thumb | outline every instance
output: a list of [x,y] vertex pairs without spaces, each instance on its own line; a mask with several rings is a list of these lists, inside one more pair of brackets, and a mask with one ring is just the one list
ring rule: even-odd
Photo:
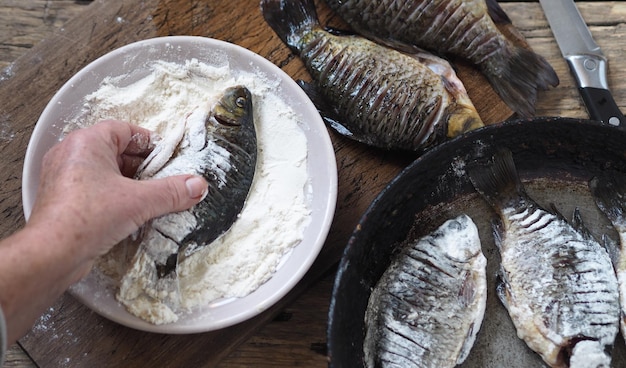
[[141,185],[145,185],[144,198],[143,197],[145,207],[148,212],[146,220],[164,215],[168,213],[184,211],[201,201],[205,197],[208,192],[208,184],[205,179],[199,176],[189,175],[179,175],[162,178],[140,181]]

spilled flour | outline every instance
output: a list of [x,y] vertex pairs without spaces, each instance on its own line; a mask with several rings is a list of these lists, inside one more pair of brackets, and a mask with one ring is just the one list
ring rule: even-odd
[[[97,91],[85,98],[83,110],[68,126],[72,129],[90,125],[104,119],[120,119],[152,130],[164,139],[175,133],[176,123],[184,119],[198,109],[207,108],[228,86],[245,85],[253,95],[254,117],[257,132],[258,158],[254,180],[246,203],[237,221],[224,235],[187,258],[178,267],[179,284],[182,310],[188,311],[217,302],[248,295],[269,279],[280,265],[283,259],[302,239],[304,229],[310,220],[309,196],[310,186],[307,169],[307,141],[296,114],[276,93],[279,83],[255,74],[230,71],[228,66],[216,67],[191,59],[183,65],[161,62],[152,63],[150,73],[129,84],[124,76],[106,79]],[[96,270],[119,283],[134,253],[126,244],[120,244],[98,262]],[[148,312],[151,307],[149,300],[139,301],[128,309],[132,313],[155,324],[175,322],[180,316],[178,312],[168,311],[155,315]]]

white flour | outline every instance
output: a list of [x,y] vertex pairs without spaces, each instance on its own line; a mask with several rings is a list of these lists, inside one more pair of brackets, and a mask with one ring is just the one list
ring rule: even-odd
[[[309,222],[308,195],[310,191],[307,168],[307,143],[305,134],[299,126],[297,114],[275,93],[278,84],[253,74],[234,73],[227,67],[214,67],[193,59],[183,65],[161,62],[155,63],[150,74],[129,85],[123,83],[124,77],[106,79],[95,93],[86,97],[83,113],[70,125],[70,129],[93,124],[103,119],[120,119],[153,130],[165,139],[175,132],[176,124],[198,109],[204,109],[227,87],[240,84],[245,86],[252,92],[258,144],[257,168],[248,199],[237,221],[223,236],[194,254],[178,266],[182,309],[189,310],[215,302],[248,295],[271,277],[286,254],[301,241],[304,228]],[[120,278],[130,255],[124,250],[116,249],[98,263],[103,272],[116,280]],[[149,313],[150,305],[138,300],[137,304],[129,308],[133,314],[157,324],[175,322],[178,314],[164,313],[156,317]]]

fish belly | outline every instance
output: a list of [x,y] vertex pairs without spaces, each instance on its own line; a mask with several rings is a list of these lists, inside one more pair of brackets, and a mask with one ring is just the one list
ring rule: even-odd
[[367,367],[454,367],[467,357],[483,319],[486,300],[486,280],[485,271],[486,261],[480,249],[480,242],[476,228],[469,217],[463,215],[445,223],[432,234],[411,244],[407,244],[385,272],[371,293],[366,313],[367,330],[364,346]]

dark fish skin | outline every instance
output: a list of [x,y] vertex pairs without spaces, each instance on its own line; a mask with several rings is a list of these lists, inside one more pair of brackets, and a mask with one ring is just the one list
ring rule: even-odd
[[200,173],[207,181],[209,185],[209,194],[199,203],[190,210],[198,222],[195,228],[179,243],[179,252],[170,256],[165,264],[157,264],[157,269],[161,278],[174,271],[181,256],[185,257],[190,250],[194,251],[212,242],[231,227],[242,209],[251,186],[255,170],[257,153],[256,140],[252,110],[252,96],[248,89],[239,85],[225,90],[221,99],[216,103],[206,121],[207,132],[216,144],[231,153],[229,162],[232,167],[228,171],[226,185],[220,185],[218,177],[212,170],[205,170]]
[[[213,108],[212,115],[206,121],[208,132],[214,129],[212,136],[216,144],[229,152],[231,169],[227,173],[226,185],[220,187],[216,174],[207,169],[202,175],[209,183],[209,195],[190,210],[199,221],[198,227],[184,239],[181,245],[181,253],[194,244],[205,245],[210,243],[230,228],[241,211],[249,192],[253,179],[256,167],[257,153],[257,144],[253,116],[252,95],[246,87],[236,86],[226,90],[223,96]],[[212,125],[213,129],[209,129],[208,125]]]
[[522,117],[528,117],[534,114],[538,90],[544,90],[559,83],[557,75],[545,59],[528,49],[515,44],[501,33],[490,16],[498,17],[499,22],[509,21],[507,16],[495,0],[325,0],[329,7],[338,13],[353,29],[369,38],[382,40],[389,43],[406,43],[427,49],[442,55],[452,55],[466,59],[478,67],[483,73],[504,102]]
[[[145,160],[146,165],[139,166],[138,179],[147,179],[179,174],[198,174],[203,176],[209,184],[208,195],[189,210],[170,214],[154,219],[143,226],[137,239],[138,249],[130,268],[122,279],[118,299],[132,311],[132,305],[139,297],[161,303],[155,310],[167,309],[176,310],[180,301],[177,276],[177,265],[192,253],[211,243],[230,228],[243,208],[251,187],[256,167],[257,153],[256,131],[254,125],[252,95],[245,86],[235,86],[226,89],[203,121],[194,119],[195,123],[185,123],[179,131],[180,135],[171,140],[166,137],[155,148],[152,155]],[[192,131],[201,133],[193,135]]]
[[405,244],[376,284],[370,296],[366,313],[366,334],[364,345],[365,367],[415,367],[450,368],[462,363],[468,356],[482,323],[486,306],[487,291],[486,270],[486,260],[482,252],[477,228],[469,216],[462,215],[447,221],[432,233],[412,242]]
[[[313,0],[261,0],[261,8],[265,19],[286,44],[302,59],[314,81],[313,85],[304,88],[330,125],[343,135],[366,144],[385,149],[417,151],[429,147],[446,139],[483,125],[461,82],[457,79],[448,63],[413,47],[413,55],[397,51],[355,35],[337,35],[322,29],[318,21]],[[432,69],[444,69],[457,80],[436,73]]]
[[518,336],[551,367],[610,367],[611,357],[609,353],[619,329],[619,317],[620,313],[618,285],[609,254],[582,224],[580,213],[576,210],[571,224],[560,215],[543,209],[527,195],[517,173],[511,152],[507,150],[500,150],[487,162],[468,164],[467,169],[470,179],[476,189],[496,211],[500,221],[495,228],[494,235],[501,259],[500,282],[497,291],[515,326]]
[[590,181],[589,186],[598,207],[607,217],[619,235],[619,245],[615,245],[606,237],[605,244],[612,256],[615,270],[620,288],[620,300],[621,310],[620,327],[622,336],[626,337],[626,177],[623,173],[607,172],[603,175],[595,177]]

